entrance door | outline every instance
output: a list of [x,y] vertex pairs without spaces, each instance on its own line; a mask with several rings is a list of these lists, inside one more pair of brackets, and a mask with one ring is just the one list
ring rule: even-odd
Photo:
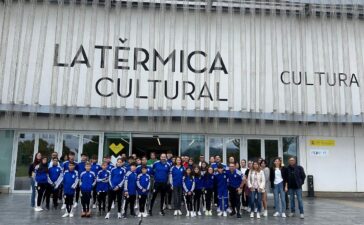
[[54,152],[55,148],[56,140],[56,133],[48,133],[26,132],[19,132],[17,135],[17,150],[15,156],[16,156],[14,168],[15,171],[13,181],[13,191],[30,191],[30,182],[28,173],[28,169],[30,165],[34,160],[35,154],[39,151],[43,156],[50,157],[52,152]]
[[149,135],[139,134],[135,134],[133,135],[132,136],[132,154],[136,154],[139,157],[145,156],[149,157],[149,156],[151,152],[155,152],[158,158],[161,153],[167,153],[169,150],[175,156],[179,155],[179,138],[178,136],[170,135]]
[[214,156],[220,156],[222,160],[223,163],[227,163],[229,158],[230,157],[234,157],[235,160],[239,162],[241,154],[240,152],[241,146],[241,140],[240,138],[232,137],[210,137],[209,140],[209,157]]
[[277,157],[281,156],[282,154],[280,151],[280,143],[279,138],[247,138],[247,152],[248,160],[252,160],[253,161],[257,160],[261,158],[265,159],[269,165],[270,166],[272,166],[273,160]]

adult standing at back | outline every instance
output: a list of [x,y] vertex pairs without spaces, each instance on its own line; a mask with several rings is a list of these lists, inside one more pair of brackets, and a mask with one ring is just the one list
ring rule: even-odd
[[297,165],[297,163],[296,158],[292,157],[290,158],[289,159],[289,164],[286,171],[286,177],[287,179],[285,185],[285,191],[289,193],[290,199],[291,212],[288,216],[293,217],[295,214],[295,194],[297,197],[298,205],[300,213],[300,218],[304,220],[304,211],[302,197],[302,186],[304,183],[306,176],[306,175],[302,166]]
[[166,153],[165,155],[164,153],[160,155],[160,160],[155,162],[153,165],[154,175],[154,181],[155,181],[153,190],[153,194],[150,206],[149,213],[152,217],[152,211],[155,200],[159,192],[161,196],[160,213],[161,215],[165,215],[163,208],[164,204],[165,196],[168,190],[168,180],[170,168],[169,163],[168,165],[167,160]]

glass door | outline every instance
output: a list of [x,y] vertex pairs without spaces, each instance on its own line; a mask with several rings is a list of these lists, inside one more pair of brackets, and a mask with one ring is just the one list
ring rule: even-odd
[[27,133],[23,132],[25,133],[19,133],[18,136],[18,143],[16,159],[15,172],[15,176],[13,186],[13,190],[18,191],[29,191],[31,186],[30,185],[30,181],[28,173],[28,169],[30,165],[33,161],[34,156],[35,140],[36,136],[35,133]]
[[214,156],[220,156],[222,160],[223,163],[228,163],[229,157],[234,157],[235,161],[239,162],[241,154],[240,149],[241,140],[240,138],[230,137],[210,137],[209,140],[209,157]]
[[258,158],[262,158],[266,160],[269,166],[273,166],[272,165],[273,162],[276,157],[282,156],[282,155],[279,138],[268,138],[270,137],[257,138],[253,137],[255,138],[247,138],[247,152],[248,160],[254,161],[260,159]]

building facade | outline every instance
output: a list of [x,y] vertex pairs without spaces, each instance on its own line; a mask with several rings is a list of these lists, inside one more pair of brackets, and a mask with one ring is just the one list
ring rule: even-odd
[[98,156],[100,162],[105,155],[117,156],[122,153],[144,155],[152,151],[161,152],[170,150],[175,154],[191,156],[196,159],[203,154],[207,160],[212,155],[221,155],[225,163],[229,157],[252,160],[261,157],[271,162],[276,157],[282,157],[286,163],[289,156],[296,156],[309,175],[314,175],[315,190],[324,193],[364,193],[364,166],[360,162],[364,160],[364,141],[363,114],[364,110],[363,5],[329,1],[228,1],[148,0],[96,1],[54,0],[37,1],[3,0],[0,6],[0,186],[12,192],[29,191],[27,168],[37,151],[47,155],[56,150],[60,156],[70,151]]

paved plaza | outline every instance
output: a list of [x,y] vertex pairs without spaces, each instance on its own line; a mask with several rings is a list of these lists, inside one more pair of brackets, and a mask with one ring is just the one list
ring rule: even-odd
[[[242,224],[268,224],[272,225],[285,224],[293,225],[298,224],[323,225],[329,225],[338,224],[342,225],[351,224],[364,224],[364,199],[347,199],[307,198],[304,199],[305,207],[305,219],[303,220],[297,217],[291,218],[276,218],[272,216],[273,210],[271,207],[267,218],[262,217],[260,220],[249,218],[249,213],[244,213],[241,219],[229,216],[225,218],[216,216],[208,217],[203,216],[192,218],[188,218],[184,216],[174,217],[171,210],[166,210],[166,216],[162,216],[158,215],[158,207],[154,207],[154,216],[142,219],[142,225],[176,225],[193,224],[216,225],[225,224],[223,225]],[[35,212],[29,205],[29,195],[23,194],[0,194],[0,224],[8,225],[12,224],[16,225],[31,224],[36,224],[40,225],[45,224],[116,224],[139,225],[139,218],[130,218],[117,220],[114,210],[109,220],[105,220],[103,216],[94,216],[91,218],[80,218],[80,212],[81,208],[78,206],[74,218],[62,218],[63,211],[59,210],[54,210],[39,212]],[[270,205],[272,206],[272,202],[270,199]]]

